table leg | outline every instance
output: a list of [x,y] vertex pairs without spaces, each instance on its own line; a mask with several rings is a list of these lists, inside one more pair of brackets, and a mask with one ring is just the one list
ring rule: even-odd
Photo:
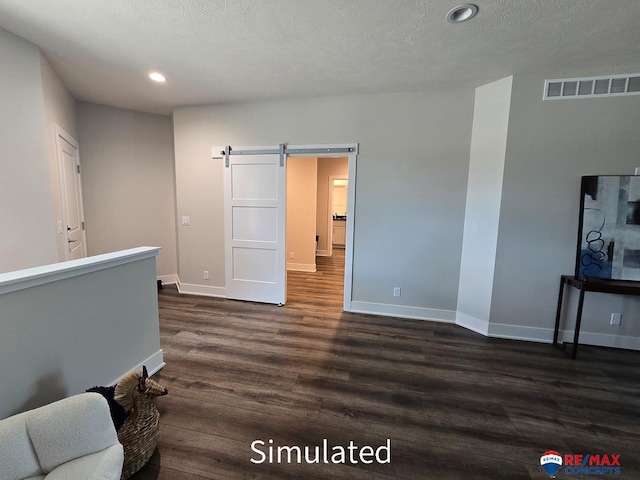
[[583,307],[585,293],[584,289],[580,289],[578,307],[576,319],[576,323],[574,332],[573,349],[571,356],[571,358],[576,359],[578,345],[581,322]]
[[555,324],[553,342],[553,346],[557,346],[558,342],[559,330],[561,315],[563,300],[563,295],[564,291],[565,281],[563,277],[561,277],[559,290],[558,301]]

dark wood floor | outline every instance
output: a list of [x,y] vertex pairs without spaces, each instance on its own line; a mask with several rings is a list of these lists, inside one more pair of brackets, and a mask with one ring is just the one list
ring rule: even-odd
[[[347,313],[342,313],[342,259],[320,259],[317,274],[289,273],[289,302],[283,307],[183,295],[168,286],[159,295],[162,346],[167,366],[155,377],[171,391],[168,396],[157,399],[162,418],[159,447],[148,465],[132,478],[137,480],[256,479],[547,479],[539,464],[540,455],[551,448],[563,454],[620,454],[623,479],[640,479],[640,352],[582,346],[577,360],[571,360],[549,345],[486,338],[453,325]],[[380,445],[390,438],[392,463],[364,465],[300,464],[254,464],[249,461],[260,457],[250,449],[253,440],[274,441],[274,445],[321,445],[325,437],[331,445]],[[604,478],[591,476],[565,475],[561,469],[557,478]]]

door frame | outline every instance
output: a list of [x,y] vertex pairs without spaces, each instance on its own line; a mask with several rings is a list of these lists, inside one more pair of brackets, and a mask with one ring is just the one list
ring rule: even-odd
[[[355,211],[357,159],[359,147],[358,143],[352,143],[350,144],[299,145],[287,145],[288,154],[302,157],[304,156],[321,158],[338,156],[347,158],[348,164],[348,176],[349,186],[347,192],[347,218],[346,231],[344,285],[343,306],[343,311],[351,311],[353,284],[353,266]],[[349,148],[353,150],[342,153],[322,153],[321,149],[330,149],[333,148]],[[304,150],[311,150],[315,152],[304,153]],[[284,267],[286,268],[286,258]],[[296,153],[295,150],[301,150]]]
[[79,201],[79,208],[82,224],[81,232],[84,249],[84,257],[88,256],[84,211],[82,186],[79,153],[79,143],[67,132],[59,124],[54,124],[55,136],[55,143],[58,171],[58,179],[60,202],[60,207],[63,226],[62,230],[63,236],[65,260],[69,260],[69,238],[67,229],[68,223],[68,212],[66,208],[66,204],[67,186],[65,182],[64,169],[64,159],[61,153],[62,146],[60,142],[63,141],[71,145],[77,151],[76,164],[78,179],[78,186],[77,197]]
[[[343,175],[330,175],[329,178],[328,193],[329,191],[327,210],[328,220],[327,218],[328,226],[328,241],[327,250],[328,256],[332,256],[333,252],[333,216],[331,212],[331,208],[333,203],[333,180],[350,180]],[[347,193],[349,193],[349,185],[347,188]],[[347,219],[349,213],[347,211]]]
[[[286,160],[288,156],[321,158],[339,156],[348,158],[348,173],[349,185],[347,197],[347,216],[345,250],[344,292],[343,297],[343,311],[352,311],[353,273],[354,235],[357,168],[357,159],[359,147],[359,143],[351,143],[347,144],[325,144],[291,145],[279,144],[279,151],[283,164],[285,179],[287,164]],[[255,154],[274,153],[273,148],[267,149],[263,147],[219,147],[213,146],[212,150],[213,158],[225,158],[231,151],[235,150],[237,154]],[[284,255],[279,266],[286,278],[286,255]],[[332,152],[331,149],[343,149],[346,151]],[[285,198],[285,219],[286,217],[286,196]],[[286,253],[286,234],[284,248]],[[285,298],[286,296],[286,279],[285,281]],[[227,261],[225,257],[225,270]]]

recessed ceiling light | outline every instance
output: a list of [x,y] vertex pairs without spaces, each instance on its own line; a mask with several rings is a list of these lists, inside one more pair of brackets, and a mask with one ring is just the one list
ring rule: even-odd
[[473,4],[466,4],[456,7],[449,11],[446,18],[451,23],[461,23],[471,19],[471,18],[475,17],[478,11],[478,7]]
[[165,82],[166,80],[165,76],[160,73],[156,72],[153,72],[149,74],[149,78],[157,82]]

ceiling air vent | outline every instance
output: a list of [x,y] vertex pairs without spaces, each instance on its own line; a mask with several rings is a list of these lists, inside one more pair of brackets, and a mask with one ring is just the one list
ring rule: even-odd
[[576,78],[545,80],[543,100],[549,100],[575,98],[588,98],[609,96],[640,95],[640,73],[638,74]]

